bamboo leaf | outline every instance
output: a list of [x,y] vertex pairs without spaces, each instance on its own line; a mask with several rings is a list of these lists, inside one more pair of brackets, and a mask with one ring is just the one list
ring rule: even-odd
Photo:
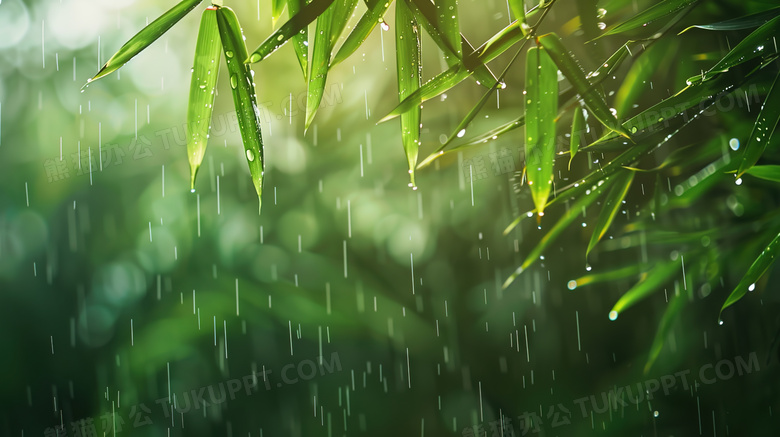
[[613,186],[606,198],[606,201],[600,213],[589,243],[586,253],[586,258],[591,251],[604,235],[616,216],[630,188],[635,173],[631,171],[624,171],[615,176],[615,181]]
[[748,291],[753,289],[755,282],[759,280],[774,262],[780,251],[780,233],[778,233],[753,262],[748,270],[723,304],[719,314],[719,320],[724,310],[742,298]]
[[566,78],[570,81],[572,85],[578,92],[593,116],[608,128],[630,139],[630,136],[626,130],[618,121],[615,115],[613,115],[606,103],[599,94],[588,81],[580,68],[569,52],[564,47],[559,37],[553,33],[549,33],[538,38],[539,44],[546,48],[550,56]]
[[517,25],[526,33],[529,29],[527,22],[526,14],[524,4],[524,0],[508,0],[509,5],[512,12],[516,20]]
[[578,151],[586,132],[586,128],[587,126],[585,122],[584,110],[578,106],[575,107],[570,136],[570,153],[569,168],[570,170],[571,163]]
[[208,7],[202,14],[195,51],[191,80],[187,116],[187,150],[190,167],[191,183],[190,189],[194,190],[195,179],[206,150],[210,126],[222,48],[220,42],[220,38],[216,15],[217,7]]
[[609,318],[614,321],[621,312],[627,309],[643,299],[656,290],[673,277],[677,273],[681,270],[682,263],[679,261],[670,261],[657,265],[643,275],[639,282],[630,289],[618,300],[609,313]]
[[533,47],[527,51],[526,66],[526,100],[525,151],[527,179],[538,215],[542,216],[552,188],[555,151],[555,136],[558,98],[557,69],[555,64],[544,48],[537,48]]
[[780,7],[776,7],[767,10],[751,14],[741,17],[718,22],[710,24],[698,25],[689,26],[678,34],[681,34],[695,28],[714,31],[731,31],[747,29],[758,27],[780,14]]
[[611,35],[643,27],[650,23],[677,12],[698,2],[698,0],[665,0],[654,5],[640,13],[606,31],[603,35]]
[[780,182],[780,165],[761,165],[751,167],[744,172],[750,175],[762,179],[775,182]]
[[744,38],[707,72],[702,75],[701,80],[705,81],[735,66],[760,56],[773,54],[775,52],[768,49],[774,48],[774,40],[780,31],[780,15],[764,24]]
[[614,108],[618,114],[623,114],[630,110],[632,106],[646,90],[648,85],[647,83],[656,71],[665,71],[664,64],[666,60],[676,59],[669,52],[670,40],[662,39],[650,48],[633,63],[628,71],[625,75],[623,81],[615,95],[614,104]]
[[[304,77],[304,81],[308,82],[308,58],[309,54],[308,47],[308,25],[306,25],[292,37],[293,47]],[[303,8],[306,7],[306,0],[287,0],[287,4],[290,18],[298,15]]]
[[235,14],[230,8],[220,7],[217,11],[217,19],[220,36],[226,60],[239,127],[251,176],[260,204],[262,203],[262,194],[264,163],[263,144],[254,84],[251,67],[242,61],[247,58],[247,50],[245,45],[241,28]]
[[[406,1],[399,1],[396,5],[395,27],[396,37],[396,58],[399,100],[402,100],[410,95],[420,87],[421,71],[420,36],[416,20]],[[408,111],[401,115],[402,140],[408,163],[410,176],[410,185],[414,187],[414,172],[417,162],[419,145],[421,110],[420,102]]]
[[353,54],[368,37],[377,24],[381,24],[384,30],[389,27],[383,18],[390,5],[393,3],[393,0],[368,0],[367,5],[368,9],[361,18],[355,27],[350,33],[331,62],[331,67],[338,64]]
[[89,79],[85,87],[90,83],[107,75],[117,70],[127,62],[151,44],[161,36],[199,4],[201,0],[183,0],[145,27],[124,44],[106,63],[95,76]]
[[744,174],[748,169],[756,164],[763,154],[775,131],[777,125],[780,120],[780,84],[780,75],[778,75],[772,85],[762,106],[747,142],[742,157],[738,171],[738,176]]
[[302,30],[306,29],[309,24],[322,15],[333,4],[335,0],[313,0],[309,3],[300,9],[298,13],[294,15],[254,50],[248,60],[251,63],[256,63],[266,58],[284,44],[295,35],[299,35]]
[[567,285],[568,290],[574,290],[579,287],[589,285],[605,282],[611,282],[636,276],[641,273],[643,266],[639,263],[612,270],[606,272],[594,273],[583,276],[575,280],[570,280]]
[[[464,62],[463,49],[474,56],[474,49],[466,38],[459,33],[456,0],[445,0],[437,2],[435,6],[428,0],[407,0],[410,8],[418,21],[444,54],[446,63],[451,66]],[[474,63],[474,75],[477,83],[489,88],[495,85],[496,79],[487,67],[480,63]],[[443,14],[445,10],[449,11],[447,15]]]
[[316,32],[313,50],[311,70],[309,77],[307,95],[305,131],[309,128],[320,105],[327,79],[327,74],[330,67],[330,59],[334,45],[347,23],[349,17],[356,6],[358,0],[336,0],[334,4],[325,11],[317,20]]
[[584,195],[580,196],[569,209],[565,211],[561,218],[552,227],[526,257],[524,261],[508,279],[504,282],[503,287],[505,289],[526,269],[535,262],[545,249],[550,246],[565,229],[579,216],[582,211],[596,201],[601,195],[611,184],[610,178],[606,178],[589,187]]

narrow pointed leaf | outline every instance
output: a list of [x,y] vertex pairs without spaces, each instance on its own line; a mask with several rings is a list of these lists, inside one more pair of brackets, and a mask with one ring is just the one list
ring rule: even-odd
[[240,26],[235,14],[230,8],[222,7],[217,10],[217,19],[222,45],[224,50],[235,109],[251,177],[260,203],[262,199],[263,176],[264,166],[263,143],[254,84],[250,66],[242,61],[247,58],[247,51]]
[[[405,0],[396,4],[395,30],[396,34],[396,58],[399,100],[406,98],[420,87],[421,72],[420,36],[418,27],[412,11]],[[416,167],[418,154],[420,130],[421,111],[420,102],[408,111],[401,115],[402,142],[407,158],[412,187],[414,185],[414,171]]]
[[780,7],[776,7],[768,10],[751,14],[741,17],[718,22],[710,24],[697,25],[689,26],[678,34],[683,33],[694,28],[715,31],[731,31],[747,29],[758,27],[780,14]]
[[753,263],[724,303],[720,311],[719,319],[725,309],[741,299],[747,292],[751,285],[758,281],[775,261],[780,251],[780,233],[778,233],[753,262]]
[[524,4],[524,0],[508,0],[509,5],[512,12],[516,20],[517,24],[521,29],[521,30],[525,29],[527,31],[528,28],[526,14]]
[[[304,81],[308,81],[308,25],[305,26],[292,37],[292,41],[293,47],[304,77]],[[290,18],[298,15],[303,8],[306,7],[306,0],[286,0]]]
[[598,92],[593,87],[588,81],[580,68],[569,52],[564,47],[559,37],[553,33],[549,33],[538,38],[539,43],[546,48],[550,56],[566,78],[567,78],[580,95],[593,116],[608,128],[628,138],[631,138],[625,128],[620,124]]
[[647,90],[647,83],[656,71],[667,71],[665,64],[676,58],[670,53],[669,46],[671,40],[662,39],[635,60],[626,74],[620,87],[616,93],[614,101],[614,108],[618,114],[623,114],[630,110],[631,108]]
[[324,13],[334,2],[334,0],[313,0],[302,8],[262,43],[252,53],[248,60],[251,63],[259,62],[267,57],[287,42],[291,38],[296,35],[299,35],[302,30],[306,29],[308,25]]
[[570,154],[569,167],[570,169],[571,163],[578,151],[580,146],[583,142],[586,131],[586,126],[584,114],[584,110],[578,106],[575,107],[570,136]]
[[330,59],[334,45],[347,23],[349,17],[356,6],[358,0],[336,0],[317,20],[316,33],[314,41],[311,69],[308,85],[306,110],[305,131],[309,128],[320,105],[327,79],[328,71],[330,67]]
[[780,182],[780,165],[763,165],[759,166],[755,166],[751,167],[745,171],[745,173],[758,178],[770,181],[776,182]]
[[605,282],[611,282],[637,276],[641,273],[643,266],[638,263],[605,272],[594,273],[583,276],[575,280],[570,280],[566,287],[570,290],[574,290],[579,287]]
[[619,211],[623,201],[629,190],[635,173],[631,171],[624,171],[615,176],[615,181],[613,186],[606,198],[606,201],[600,213],[592,234],[586,253],[586,258],[591,251],[604,235],[609,228]]
[[678,318],[687,301],[686,297],[681,294],[672,297],[663,315],[656,331],[652,345],[651,345],[647,361],[644,368],[644,373],[647,374],[659,356],[670,330],[674,323]]
[[649,8],[627,20],[607,30],[603,35],[611,35],[631,30],[645,26],[650,23],[682,10],[698,2],[698,0],[665,0],[655,4]]
[[[444,54],[446,63],[450,66],[468,62],[463,58],[463,51],[471,53],[473,58],[474,49],[466,38],[459,33],[457,8],[454,0],[447,0],[436,2],[436,6],[428,0],[407,0],[410,8],[418,21]],[[474,77],[477,82],[488,88],[494,85],[496,79],[486,65],[470,61],[466,65],[472,65],[474,69]],[[446,16],[444,10],[450,11]],[[450,5],[454,8],[449,10]]]
[[210,7],[203,11],[196,46],[191,79],[187,117],[187,150],[190,167],[191,183],[190,189],[194,189],[195,178],[204,156],[207,144],[215,95],[215,88],[218,75],[222,49],[216,15],[217,7]]
[[763,154],[775,131],[777,125],[780,120],[780,83],[780,75],[778,75],[772,85],[762,106],[743,153],[738,172],[739,177],[751,167],[756,164]]
[[88,80],[87,84],[103,77],[115,71],[155,41],[194,8],[199,4],[201,0],[183,0],[145,27],[124,44],[106,63],[95,76]]
[[611,316],[617,317],[623,311],[634,305],[658,289],[665,283],[669,281],[673,276],[681,271],[682,265],[681,261],[670,261],[657,265],[643,275],[639,282],[626,292],[616,303],[612,308],[610,312]]
[[368,37],[378,23],[384,26],[388,26],[383,18],[390,5],[393,3],[393,0],[368,0],[367,5],[368,9],[364,14],[350,33],[331,62],[331,66],[335,66],[353,54]]
[[774,53],[774,41],[780,30],[780,16],[777,16],[764,24],[744,38],[707,72],[703,74],[702,80],[708,80],[714,76],[740,64],[760,56],[769,55]]
[[574,203],[551,228],[527,256],[521,266],[503,283],[503,288],[507,288],[522,272],[535,262],[545,249],[551,245],[557,238],[582,212],[586,208],[592,204],[600,197],[611,184],[610,178],[606,178],[589,187],[586,194],[578,198]]
[[525,139],[524,137],[527,181],[532,194],[534,204],[539,215],[543,215],[546,203],[552,189],[553,175],[553,167],[555,155],[555,137],[558,97],[557,67],[545,49],[533,47],[527,51],[526,66],[526,112]]

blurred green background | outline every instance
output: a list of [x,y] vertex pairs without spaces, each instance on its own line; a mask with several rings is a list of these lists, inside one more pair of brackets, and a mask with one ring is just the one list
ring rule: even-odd
[[[770,435],[780,422],[775,335],[780,324],[774,281],[736,306],[722,326],[715,324],[719,307],[738,277],[711,291],[677,281],[669,286],[692,296],[650,374],[642,372],[667,300],[664,290],[610,322],[607,311],[633,283],[629,278],[569,291],[567,283],[591,270],[583,255],[590,229],[571,229],[507,290],[500,286],[544,233],[530,219],[507,237],[501,233],[517,214],[532,208],[527,188],[515,193],[515,171],[522,170],[520,130],[486,146],[451,155],[417,174],[419,190],[410,189],[397,120],[375,124],[397,104],[393,32],[376,29],[356,54],[330,72],[325,97],[312,129],[303,136],[306,87],[290,46],[254,67],[266,154],[266,180],[262,216],[258,213],[224,73],[215,105],[213,131],[194,194],[189,191],[184,124],[198,13],[192,13],[121,70],[81,91],[81,86],[134,33],[173,4],[141,0],[1,1],[0,10],[0,432],[4,435],[128,435],[159,436],[509,435]],[[654,48],[666,62],[648,67],[647,90],[636,103],[644,108],[685,87],[685,79],[700,72],[707,53],[726,53],[727,37],[701,33]],[[423,106],[423,151],[441,144],[484,90],[468,81]],[[495,0],[461,0],[461,30],[476,47],[510,22],[506,2]],[[507,86],[479,117],[473,128],[478,133],[523,114],[521,65],[507,75]],[[269,1],[228,3],[240,17],[248,45],[253,48],[272,33]],[[733,136],[747,135],[748,108],[701,119],[683,138],[734,128]],[[572,40],[583,41],[574,1],[560,0],[544,27]],[[773,3],[716,1],[699,7],[692,18],[715,21]],[[621,43],[605,42],[588,52],[576,47],[586,72],[596,67]],[[611,23],[652,3],[599,2]],[[445,68],[437,47],[423,38],[425,79]],[[601,259],[597,269],[641,260],[640,248]],[[767,198],[740,199],[745,208],[769,210],[777,205],[777,192]],[[597,162],[578,162],[558,177],[572,182]],[[645,200],[636,192],[625,210],[634,212]],[[692,208],[679,227],[689,227],[699,212]],[[674,248],[650,255],[676,260]],[[490,66],[498,73],[508,61],[507,54]],[[723,206],[723,192],[706,200]],[[604,82],[608,93],[620,85]]]

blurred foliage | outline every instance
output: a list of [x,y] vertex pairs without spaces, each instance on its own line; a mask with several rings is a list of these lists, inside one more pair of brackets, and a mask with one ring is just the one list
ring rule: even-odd
[[[2,368],[0,431],[5,435],[56,435],[57,424],[76,436],[72,423],[90,419],[100,435],[475,435],[492,434],[499,419],[516,435],[767,434],[775,429],[780,396],[776,379],[780,322],[774,275],[780,225],[777,166],[777,37],[780,12],[773,1],[554,0],[542,2],[400,0],[392,3],[317,0],[228,4],[242,23],[221,28],[221,35],[243,33],[251,67],[229,66],[217,78],[211,111],[193,111],[188,72],[196,49],[202,4],[179,16],[193,1],[174,6],[176,26],[154,20],[172,6],[152,2],[64,0],[60,3],[3,1],[0,5],[0,299]],[[196,192],[190,192],[187,111],[210,120],[209,151],[202,158]],[[557,84],[529,90],[524,52],[540,53],[539,45],[559,69]],[[263,213],[258,215],[257,186],[249,181],[247,142],[258,140],[263,164]],[[528,132],[545,129],[542,155],[528,158],[544,168],[525,170]],[[544,96],[544,110],[557,110],[556,120],[527,120],[528,96]],[[81,93],[80,86],[111,59],[128,63]],[[552,174],[550,197],[532,195],[528,185]],[[636,398],[651,381],[667,381],[674,374],[675,386]],[[134,37],[142,36],[144,52],[121,53]],[[727,374],[742,360],[750,360],[750,373]],[[245,76],[233,101],[234,73]]]

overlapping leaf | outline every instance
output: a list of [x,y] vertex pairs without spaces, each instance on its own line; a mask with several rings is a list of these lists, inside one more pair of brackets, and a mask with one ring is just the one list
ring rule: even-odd
[[149,24],[140,31],[124,44],[104,65],[95,76],[88,80],[88,84],[93,81],[101,78],[117,70],[127,62],[151,44],[161,36],[195,7],[199,4],[201,0],[182,0],[182,1]]
[[765,150],[775,131],[777,125],[780,120],[780,75],[778,75],[771,87],[762,106],[747,142],[742,157],[738,171],[738,176],[740,176],[759,161]]
[[623,311],[634,305],[658,289],[675,275],[681,271],[682,265],[680,260],[674,260],[657,265],[643,275],[639,282],[626,292],[616,303],[612,308],[610,312],[610,318],[614,319]]
[[759,12],[736,18],[709,24],[697,25],[689,26],[678,34],[681,34],[695,28],[714,31],[731,31],[747,29],[758,27],[780,14],[780,7],[776,7],[768,10]]
[[343,61],[356,51],[368,37],[375,27],[380,23],[384,26],[388,26],[383,18],[387,10],[393,2],[393,0],[369,0],[366,2],[368,10],[364,14],[350,33],[331,62],[332,67]]
[[745,173],[758,178],[770,181],[776,182],[780,182],[780,165],[762,165],[751,167],[745,171]]
[[[402,100],[416,91],[420,87],[421,73],[420,36],[418,27],[412,11],[405,0],[396,3],[396,18],[395,22],[396,40],[396,56],[398,87],[399,99]],[[421,111],[419,103],[401,115],[402,142],[407,158],[412,187],[415,183],[414,172],[416,166],[419,146]]]
[[700,0],[665,0],[655,4],[642,12],[633,16],[629,19],[607,30],[603,35],[611,35],[643,27],[650,23],[682,10],[687,7],[692,6]]
[[243,62],[247,57],[247,52],[240,26],[235,14],[230,8],[220,7],[217,11],[217,21],[221,40],[225,55],[237,118],[251,177],[259,200],[262,201],[263,174],[264,166],[263,143],[256,99],[255,88],[250,66]]
[[571,167],[571,163],[579,150],[580,146],[585,135],[587,125],[586,124],[584,114],[584,109],[577,106],[574,111],[570,136],[570,153],[569,168]]
[[602,238],[617,215],[630,187],[634,177],[634,172],[628,171],[623,171],[615,176],[615,181],[613,186],[606,198],[606,201],[600,213],[589,243],[586,253],[586,257],[600,240]]
[[735,303],[742,298],[753,285],[769,268],[773,264],[780,253],[780,232],[774,238],[764,249],[754,261],[746,273],[721,307],[719,319],[725,309]]
[[[303,74],[304,80],[308,81],[308,25],[306,25],[292,37],[292,42],[294,50]],[[306,0],[286,0],[290,18],[299,14],[302,9],[306,7]]]
[[217,21],[217,8],[209,7],[202,14],[195,51],[190,88],[187,117],[187,150],[190,169],[190,188],[194,190],[195,179],[206,149],[210,127],[216,84],[218,75],[222,49]]

